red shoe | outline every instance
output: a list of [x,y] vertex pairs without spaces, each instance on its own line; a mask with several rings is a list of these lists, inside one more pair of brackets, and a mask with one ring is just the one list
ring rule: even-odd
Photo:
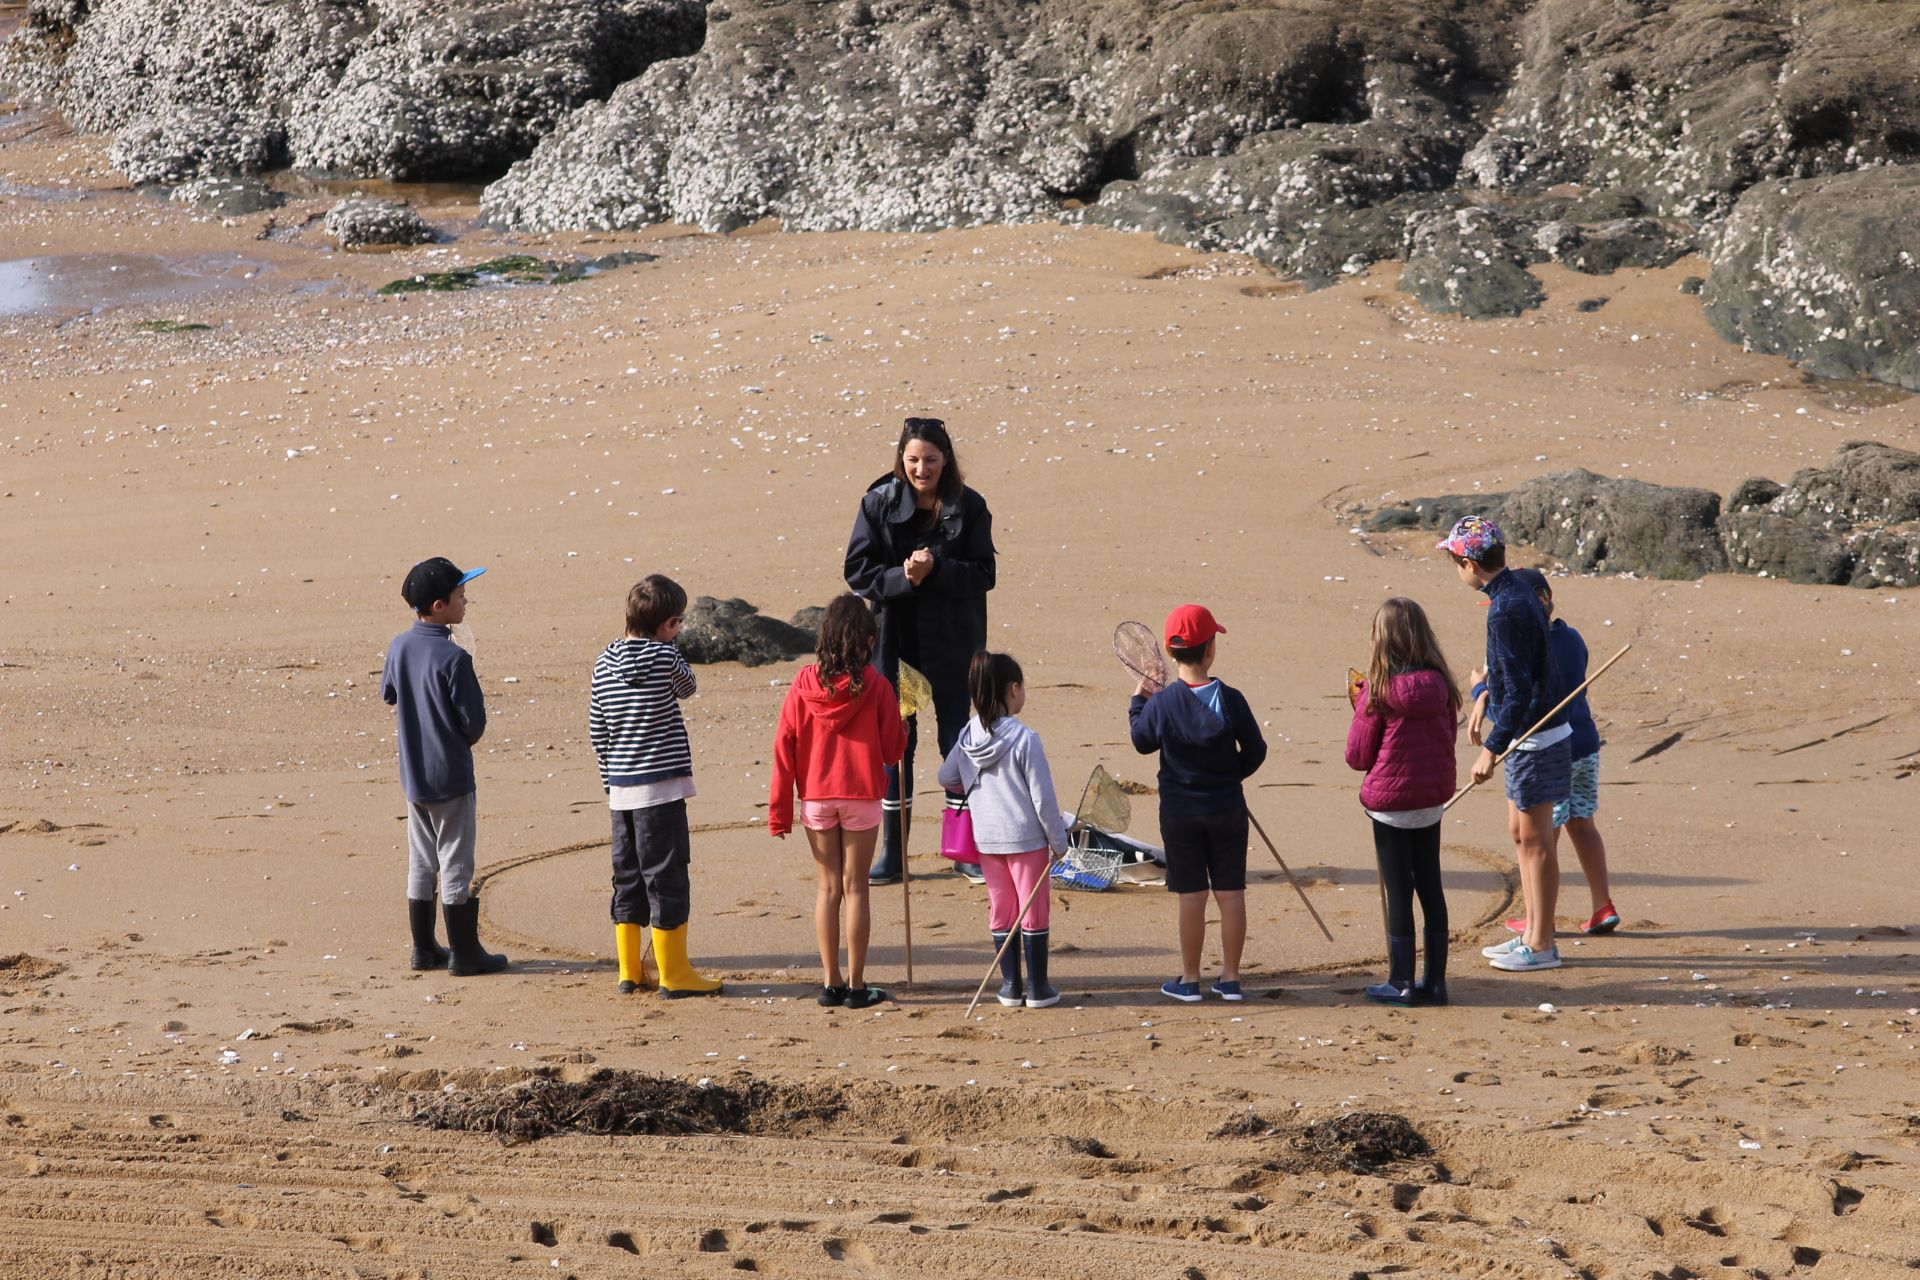
[[1621,919],[1613,904],[1609,901],[1600,908],[1581,928],[1581,933],[1590,935],[1610,933],[1620,925]]
[[1504,923],[1506,929],[1515,934],[1524,935],[1528,928],[1528,918],[1509,918]]

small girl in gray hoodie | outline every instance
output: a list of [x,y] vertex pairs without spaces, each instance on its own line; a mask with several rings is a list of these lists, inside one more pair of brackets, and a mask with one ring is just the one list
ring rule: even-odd
[[[1044,1008],[1059,1003],[1060,993],[1048,981],[1050,903],[1048,877],[1052,858],[1067,849],[1066,827],[1039,736],[1017,718],[1026,701],[1022,670],[1011,655],[982,651],[974,654],[967,684],[975,712],[939,771],[940,782],[948,791],[965,793],[988,890],[992,937],[1001,957],[1003,981],[997,996],[1002,1006]],[[1021,947],[1005,945],[1014,930],[1022,930]],[[1022,921],[1021,903],[1033,897]],[[1025,956],[1026,980],[1022,980],[1022,950]]]

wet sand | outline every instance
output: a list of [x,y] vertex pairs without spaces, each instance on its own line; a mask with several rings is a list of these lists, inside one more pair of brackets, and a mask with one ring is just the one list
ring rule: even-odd
[[[1420,598],[1461,671],[1478,658],[1481,612],[1425,538],[1357,535],[1354,504],[1507,485],[1566,465],[1718,489],[1819,462],[1847,438],[1920,448],[1920,403],[1822,383],[1719,342],[1678,287],[1701,263],[1598,279],[1548,271],[1548,305],[1519,320],[1471,324],[1425,315],[1394,290],[1395,268],[1306,296],[1250,262],[1047,225],[911,235],[504,235],[475,228],[472,203],[430,208],[455,241],[385,254],[327,252],[317,224],[331,190],[246,218],[204,217],[124,188],[93,141],[19,115],[1,125],[0,262],[114,255],[151,264],[244,259],[255,271],[214,291],[103,305],[75,294],[0,320],[0,517],[10,540],[0,670],[0,955],[0,1146],[7,1212],[0,1271],[20,1276],[829,1275],[1455,1276],[1896,1275],[1920,1255],[1917,898],[1908,867],[1920,719],[1914,710],[1913,597],[1721,576],[1694,583],[1574,577],[1557,594],[1597,657],[1634,645],[1593,696],[1606,744],[1601,813],[1625,927],[1609,939],[1568,939],[1566,969],[1518,978],[1482,966],[1514,890],[1498,791],[1463,800],[1445,826],[1455,1007],[1401,1012],[1363,1004],[1381,949],[1371,847],[1342,753],[1343,679],[1383,593]],[[898,890],[879,894],[873,976],[900,997],[875,1015],[815,1008],[807,856],[763,833],[769,743],[789,665],[705,668],[688,716],[696,753],[693,953],[730,986],[713,1002],[618,996],[606,961],[604,811],[584,730],[586,675],[633,579],[650,570],[782,616],[832,595],[858,492],[886,467],[900,416],[946,417],[969,477],[993,507],[1001,556],[991,629],[1029,672],[1030,710],[1065,789],[1097,763],[1150,784],[1123,731],[1127,682],[1107,647],[1114,623],[1201,598],[1228,626],[1219,664],[1274,735],[1249,799],[1336,935],[1329,946],[1256,845],[1247,1004],[1176,1007],[1153,992],[1174,965],[1172,904],[1150,885],[1056,898],[1058,1009],[960,1013],[987,960],[984,895],[942,873],[930,803],[914,831],[915,984],[905,985]],[[513,953],[513,975],[466,982],[404,971],[402,807],[376,678],[406,566],[429,553],[487,565],[471,617],[493,724],[479,754],[485,934]],[[845,1091],[840,1115],[749,1138],[551,1139],[520,1148],[405,1122],[440,1090],[601,1067],[716,1078],[745,1073]],[[1300,1167],[1286,1127],[1360,1108],[1402,1112],[1432,1140],[1432,1157],[1365,1173]],[[576,284],[381,298],[386,281],[515,252],[579,259],[628,249],[659,256]],[[1562,922],[1588,905],[1568,854]],[[1281,1130],[1213,1135],[1250,1111]],[[1132,829],[1156,837],[1150,795]]]

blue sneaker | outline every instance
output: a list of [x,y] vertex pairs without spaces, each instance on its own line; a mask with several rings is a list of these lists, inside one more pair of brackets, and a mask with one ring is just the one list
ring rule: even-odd
[[1223,1000],[1237,1002],[1244,1000],[1241,985],[1238,981],[1229,981],[1222,979],[1214,982],[1211,986],[1212,993]]
[[1184,1003],[1196,1003],[1202,1000],[1198,982],[1186,982],[1176,978],[1163,984],[1160,989],[1162,994]]
[[1561,967],[1562,963],[1557,946],[1537,951],[1520,942],[1512,950],[1491,959],[1491,967],[1504,971],[1519,972],[1554,969]]
[[1514,949],[1524,946],[1523,938],[1516,936],[1503,942],[1482,948],[1481,953],[1485,958],[1496,959],[1511,953]]

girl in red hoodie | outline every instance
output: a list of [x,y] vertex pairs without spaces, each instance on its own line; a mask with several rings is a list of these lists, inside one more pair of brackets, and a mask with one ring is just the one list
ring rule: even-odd
[[[792,828],[795,788],[818,876],[814,924],[825,978],[818,1004],[864,1009],[891,997],[865,981],[865,967],[870,928],[868,877],[879,831],[886,767],[900,761],[906,749],[906,732],[893,686],[871,663],[878,632],[869,607],[855,595],[842,594],[827,607],[820,625],[816,663],[802,669],[788,688],[776,733],[768,821],[769,833],[782,839]],[[843,907],[848,964],[844,980],[839,959]]]
[[[1354,686],[1354,714],[1346,744],[1346,763],[1365,774],[1359,799],[1371,820],[1376,852],[1387,897],[1389,978],[1366,989],[1367,998],[1390,1004],[1446,1004],[1445,969],[1449,926],[1440,873],[1440,819],[1457,781],[1455,747],[1462,696],[1422,608],[1409,598],[1393,597],[1382,603],[1373,624],[1368,674]],[[1425,974],[1417,985],[1413,979],[1415,948],[1412,900],[1418,895],[1424,922]]]

